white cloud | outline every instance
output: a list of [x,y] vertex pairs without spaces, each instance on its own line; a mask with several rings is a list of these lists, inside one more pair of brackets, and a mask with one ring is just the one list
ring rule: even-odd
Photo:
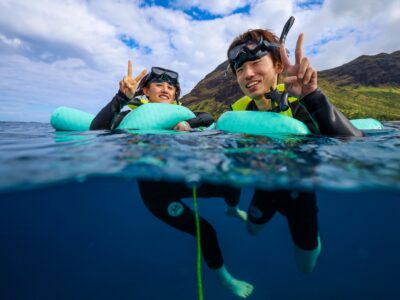
[[216,15],[225,15],[230,13],[251,3],[253,1],[247,0],[221,0],[217,1],[213,0],[176,0],[171,2],[178,7],[186,9],[196,7],[200,9]]
[[[400,19],[399,15],[400,7],[400,2],[393,0],[387,0],[377,5],[377,2],[368,0],[369,1],[326,0],[320,10],[309,12],[302,12],[300,16],[295,22],[299,21],[296,28],[300,28],[305,33],[306,39],[306,47],[313,48],[312,45],[322,44],[320,48],[316,48],[318,53],[312,56],[314,65],[320,70],[335,67],[354,59],[363,54],[372,55],[382,52],[392,52],[399,49],[399,45],[392,37],[396,35],[400,26]],[[321,43],[321,41],[326,41],[326,43]]]
[[16,38],[7,38],[5,35],[1,34],[0,35],[0,42],[4,43],[6,45],[17,48],[21,46],[22,45],[22,41],[20,39]]
[[[0,6],[0,120],[14,116],[16,120],[29,120],[48,121],[50,112],[59,105],[72,106],[95,114],[117,91],[119,81],[125,73],[128,58],[133,60],[134,72],[156,65],[176,70],[180,73],[183,94],[188,92],[208,73],[226,59],[226,49],[234,37],[250,28],[269,28],[279,35],[286,20],[292,15],[297,18],[287,39],[287,47],[293,52],[297,37],[300,32],[305,32],[305,48],[313,64],[319,70],[338,66],[363,54],[374,54],[399,50],[396,37],[400,26],[400,3],[396,0],[387,0],[379,4],[370,0],[363,1],[325,0],[322,5],[306,6],[296,6],[300,2],[295,0],[223,1],[185,1],[185,7],[195,6],[212,14],[220,14],[225,16],[210,20],[195,20],[176,7],[182,2],[177,0],[172,8],[149,5],[142,6],[142,1],[122,0],[110,0],[90,1],[81,0],[57,1],[45,0],[38,2],[19,0],[2,0]],[[232,14],[234,10],[250,3],[250,12]],[[129,38],[139,48],[130,48],[121,41],[122,36]]]

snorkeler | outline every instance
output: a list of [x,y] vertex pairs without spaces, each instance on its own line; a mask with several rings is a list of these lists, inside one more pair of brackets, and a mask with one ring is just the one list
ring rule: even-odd
[[[146,75],[146,71],[142,71],[137,77],[132,78],[132,64],[128,60],[128,74],[119,82],[120,88],[114,98],[96,115],[89,128],[93,130],[102,129],[114,129],[130,111],[121,112],[122,108],[126,105],[134,109],[144,102],[159,103],[179,104],[180,87],[177,72],[153,66],[150,73]],[[138,180],[139,187],[143,202],[152,214],[164,222],[178,230],[196,236],[194,212],[180,200],[191,196],[191,190],[183,183],[166,182],[153,180]],[[215,271],[216,276],[223,287],[233,294],[241,298],[246,298],[253,292],[253,286],[247,282],[236,279],[226,269],[215,230],[209,222],[200,216],[201,248],[203,257],[209,268]],[[218,186],[205,183],[198,188],[197,192],[199,197],[223,197],[227,205],[226,214],[247,221],[247,213],[238,208],[241,190],[226,186]],[[180,131],[188,131],[196,127],[212,125],[213,119],[208,113],[195,113],[196,117],[176,124],[174,129]]]
[[[120,87],[119,91],[114,97],[96,116],[93,120],[90,126],[90,130],[109,129],[116,129],[123,119],[131,110],[121,112],[122,108],[127,105],[132,109],[148,102],[155,103],[177,104],[180,105],[179,99],[180,93],[180,85],[178,79],[178,73],[174,71],[158,67],[152,67],[151,71],[148,75],[144,69],[137,77],[132,78],[132,63],[128,60],[128,74],[119,83]],[[196,117],[180,122],[173,128],[178,131],[189,131],[193,128],[211,125],[214,120],[210,114],[203,112],[195,113]]]
[[[232,105],[234,110],[241,109],[255,111],[270,111],[289,115],[305,123],[312,133],[332,136],[359,137],[363,136],[362,132],[355,128],[350,122],[328,99],[317,87],[317,71],[312,67],[308,58],[302,56],[304,35],[300,34],[297,41],[295,53],[295,64],[290,63],[284,44],[285,38],[295,18],[291,17],[285,26],[280,39],[271,32],[263,29],[250,30],[235,38],[227,50],[229,65],[243,93],[252,99],[243,107]],[[278,78],[285,70],[286,74],[284,81],[284,92],[278,91]],[[290,96],[291,101],[287,101]]]
[[[228,48],[227,54],[230,67],[243,93],[252,99],[245,103],[236,103],[232,106],[233,110],[268,111],[286,114],[305,123],[312,133],[333,136],[358,137],[363,136],[362,132],[355,128],[349,121],[328,99],[317,87],[317,71],[312,67],[308,58],[303,56],[303,34],[299,35],[296,46],[295,55],[295,64],[290,63],[284,44],[286,36],[294,21],[292,16],[286,24],[279,40],[271,31],[260,29],[250,30],[236,37]],[[318,231],[316,196],[314,192],[285,190],[267,191],[257,189],[251,202],[248,211],[247,231],[254,236],[259,233],[264,224],[268,222],[277,211],[283,214],[287,220],[294,244],[295,259],[298,266],[303,272],[311,272],[314,268],[321,250],[321,243]],[[284,90],[278,90],[278,78],[285,70],[286,74],[284,81]]]

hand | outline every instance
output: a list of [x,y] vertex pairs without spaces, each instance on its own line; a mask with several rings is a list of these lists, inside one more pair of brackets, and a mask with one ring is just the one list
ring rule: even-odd
[[192,129],[190,125],[187,121],[183,121],[179,123],[174,127],[174,130],[179,131],[188,131],[192,130]]
[[284,69],[288,75],[284,80],[285,86],[285,90],[291,94],[297,96],[302,97],[307,95],[311,93],[317,89],[317,71],[312,67],[308,58],[302,56],[302,51],[304,35],[301,33],[298,38],[296,45],[295,56],[295,63],[296,64],[292,65],[289,60],[286,52],[285,45],[282,43],[280,46],[280,53]]
[[136,91],[137,86],[141,79],[146,75],[147,71],[143,70],[140,74],[133,79],[132,76],[132,63],[129,59],[128,62],[128,73],[119,83],[121,93],[122,91],[129,99],[133,98]]

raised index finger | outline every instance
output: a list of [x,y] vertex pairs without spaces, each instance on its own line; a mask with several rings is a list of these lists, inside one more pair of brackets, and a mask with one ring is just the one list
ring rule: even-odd
[[302,51],[304,36],[304,35],[305,34],[301,33],[298,38],[296,45],[295,54],[295,60],[296,64],[300,64],[302,59],[303,54],[302,53],[303,49]]
[[128,72],[127,76],[130,78],[132,78],[132,64],[131,60],[128,60]]

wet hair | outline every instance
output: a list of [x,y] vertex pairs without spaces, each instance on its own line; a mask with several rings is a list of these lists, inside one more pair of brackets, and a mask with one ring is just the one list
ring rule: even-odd
[[[275,34],[268,30],[260,29],[253,29],[247,31],[240,35],[235,38],[230,45],[227,51],[227,54],[232,49],[238,45],[245,43],[248,41],[253,41],[257,44],[260,40],[261,34],[264,39],[271,43],[279,43],[279,38]],[[281,63],[281,59],[280,55],[279,48],[277,48],[270,52],[270,53],[274,66],[275,66],[277,62]],[[234,62],[229,61],[230,68],[236,77],[236,71],[234,67]]]

